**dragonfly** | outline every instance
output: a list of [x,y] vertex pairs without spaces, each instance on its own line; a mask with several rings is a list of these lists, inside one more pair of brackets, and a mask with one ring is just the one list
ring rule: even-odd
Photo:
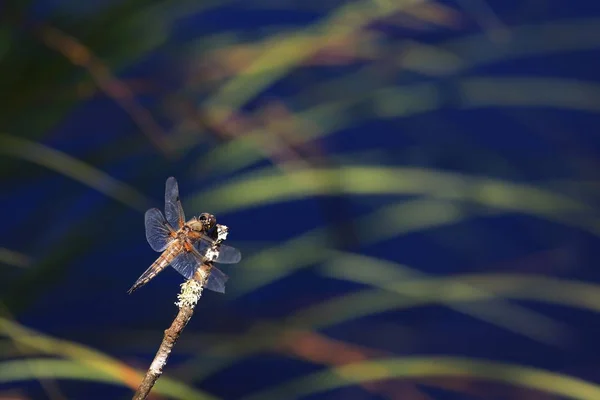
[[128,291],[129,295],[146,284],[169,265],[187,279],[195,279],[202,283],[204,288],[221,293],[225,293],[225,284],[229,277],[219,269],[213,265],[214,262],[224,264],[237,264],[241,259],[241,253],[235,248],[221,244],[218,233],[228,230],[226,226],[217,224],[214,215],[207,213],[203,213],[186,221],[179,195],[178,183],[174,177],[169,177],[166,182],[165,195],[165,215],[157,208],[151,208],[145,212],[145,228],[146,238],[152,249],[162,253],[150,267],[142,274]]

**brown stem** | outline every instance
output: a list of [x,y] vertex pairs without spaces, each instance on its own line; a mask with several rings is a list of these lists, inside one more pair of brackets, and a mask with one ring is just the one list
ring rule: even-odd
[[173,347],[187,324],[193,315],[196,303],[200,297],[202,285],[193,280],[190,280],[182,285],[182,292],[179,296],[179,301],[177,304],[180,310],[169,328],[165,330],[162,342],[150,366],[132,399],[135,400],[141,400],[146,399],[158,379],[161,375],[166,364]]

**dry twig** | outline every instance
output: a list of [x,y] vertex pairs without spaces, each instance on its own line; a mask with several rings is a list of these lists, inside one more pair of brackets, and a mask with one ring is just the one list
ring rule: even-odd
[[134,395],[132,400],[139,400],[146,399],[158,379],[161,375],[174,345],[194,313],[195,307],[202,293],[202,283],[194,279],[190,279],[181,285],[182,289],[178,297],[178,301],[176,304],[179,308],[179,312],[169,328],[165,331],[163,339],[153,361],[145,375],[138,389]]

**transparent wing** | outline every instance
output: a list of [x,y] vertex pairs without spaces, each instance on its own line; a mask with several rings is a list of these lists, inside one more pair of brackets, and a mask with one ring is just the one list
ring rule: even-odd
[[201,263],[196,254],[191,252],[185,251],[181,253],[169,264],[183,276],[187,279],[191,279],[193,276],[196,269]]
[[146,238],[152,249],[158,252],[163,252],[174,238],[174,232],[159,209],[153,208],[146,211],[145,216],[145,224]]
[[219,255],[214,262],[225,264],[235,264],[240,262],[241,258],[241,254],[239,250],[235,248],[229,246],[223,245],[219,245]]
[[[191,279],[193,277],[196,270],[205,260],[202,255],[194,249],[191,251],[182,253],[175,258],[171,263],[171,266],[187,279]],[[225,293],[225,284],[229,277],[219,269],[213,266],[210,271],[210,274],[204,287],[209,290],[221,293]]]
[[[225,245],[219,245],[219,255],[213,262],[224,264],[234,264],[238,263],[241,259],[241,254],[239,250],[235,248]],[[210,239],[201,239],[195,243],[195,247],[202,256],[204,256],[207,250],[212,244],[212,242],[209,242]]]
[[206,289],[221,293],[225,293],[225,284],[229,277],[219,269],[213,266],[211,270],[210,274],[205,285]]
[[185,224],[185,215],[180,201],[177,180],[173,177],[169,177],[166,182],[165,195],[165,215],[167,220],[173,228],[179,229]]

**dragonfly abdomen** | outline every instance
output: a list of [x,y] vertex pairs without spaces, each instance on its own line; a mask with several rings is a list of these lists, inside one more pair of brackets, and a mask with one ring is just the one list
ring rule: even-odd
[[170,244],[167,248],[147,270],[143,273],[129,290],[128,293],[131,294],[131,293],[147,283],[168,266],[181,251],[182,251],[183,247],[180,241],[177,240]]
[[183,246],[179,240],[176,240],[164,251],[154,263],[157,265],[160,270],[166,268],[183,249]]

